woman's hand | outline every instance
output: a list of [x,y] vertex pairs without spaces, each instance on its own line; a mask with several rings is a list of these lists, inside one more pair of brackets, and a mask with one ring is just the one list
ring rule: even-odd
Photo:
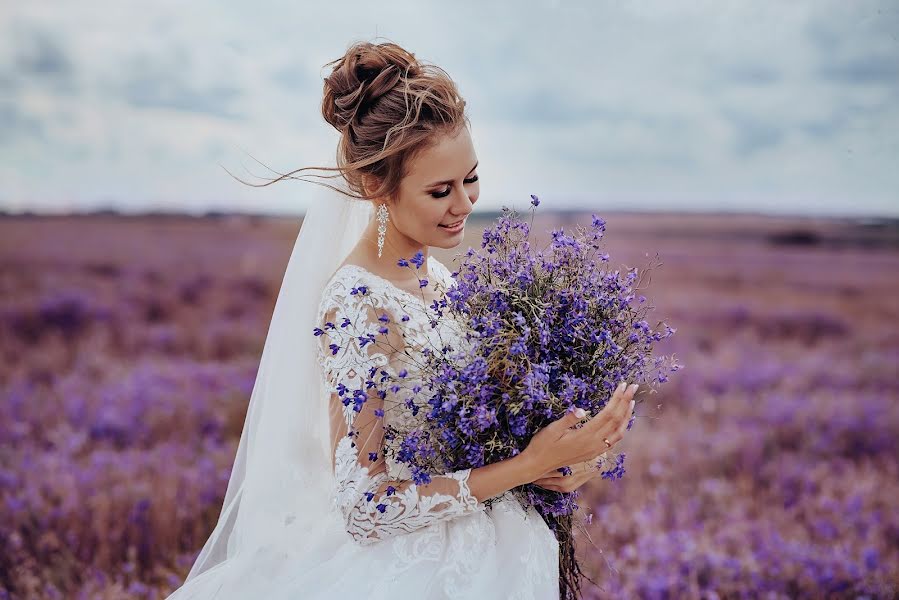
[[623,438],[632,414],[634,403],[632,399],[639,385],[634,384],[627,388],[623,381],[614,392],[604,408],[581,425],[584,415],[583,410],[572,411],[538,431],[522,453],[522,457],[527,461],[535,479],[566,465],[580,463],[593,459],[613,446]]
[[600,455],[592,459],[571,466],[571,474],[564,475],[557,469],[544,473],[540,478],[533,481],[534,484],[545,489],[560,492],[572,492],[585,483],[601,475],[601,468],[596,464],[600,460],[605,461],[607,452],[605,452]]

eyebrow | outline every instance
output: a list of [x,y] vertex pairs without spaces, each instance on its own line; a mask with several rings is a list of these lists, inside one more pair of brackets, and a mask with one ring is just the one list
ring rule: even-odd
[[[453,180],[443,180],[445,181],[441,181],[435,182],[427,186],[428,188],[437,186],[443,184],[449,184],[453,182]],[[477,161],[475,164],[468,172],[469,173],[479,166]]]

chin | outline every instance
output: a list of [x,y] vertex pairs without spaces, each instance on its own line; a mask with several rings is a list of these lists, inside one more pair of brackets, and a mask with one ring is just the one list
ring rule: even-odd
[[458,241],[454,242],[450,240],[444,240],[446,239],[439,240],[435,240],[435,242],[427,245],[443,249],[451,249],[460,246],[464,238],[460,237]]

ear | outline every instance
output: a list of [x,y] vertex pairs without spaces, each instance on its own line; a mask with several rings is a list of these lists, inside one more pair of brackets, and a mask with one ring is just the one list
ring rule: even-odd
[[[370,196],[377,188],[380,182],[374,175],[363,173],[361,176],[361,182],[364,192],[366,196]],[[377,198],[372,198],[373,201]]]

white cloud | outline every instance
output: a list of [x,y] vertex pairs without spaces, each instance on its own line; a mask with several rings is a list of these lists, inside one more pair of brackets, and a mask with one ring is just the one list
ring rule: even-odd
[[257,175],[273,177],[244,154],[243,150],[281,172],[309,165],[331,164],[337,137],[320,116],[321,83],[326,63],[338,57],[352,41],[383,36],[440,65],[456,80],[469,103],[482,180],[482,207],[526,203],[530,193],[539,193],[545,205],[574,202],[595,207],[737,210],[829,214],[899,214],[899,40],[899,10],[888,2],[609,2],[445,3],[326,3],[115,2],[6,4],[0,13],[0,207],[12,210],[80,209],[113,204],[119,209],[246,210],[298,211],[324,191],[311,184],[287,181],[265,188],[250,188],[232,180],[218,164],[247,179],[242,163]]

